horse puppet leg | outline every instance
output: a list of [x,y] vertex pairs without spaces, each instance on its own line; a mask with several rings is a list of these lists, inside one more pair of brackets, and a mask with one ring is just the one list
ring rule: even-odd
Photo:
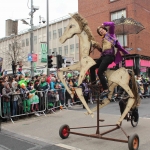
[[119,120],[118,119],[117,125],[121,125],[120,124],[124,118],[130,110],[134,104],[135,103],[135,99],[133,94],[129,86],[129,83],[130,77],[127,70],[126,69],[122,67],[122,68],[119,69],[112,74],[109,78],[110,81],[111,79],[111,81],[116,83],[122,87],[128,94],[130,97],[127,104],[125,109],[122,115]]
[[117,123],[117,124],[119,127],[122,121],[125,117],[132,107],[135,101],[135,99],[133,98],[129,98],[125,109],[123,113],[119,119]]
[[57,73],[58,77],[61,81],[68,92],[71,96],[73,99],[74,95],[67,85],[65,81],[65,78],[63,76],[63,72],[71,70],[79,70],[80,66],[80,62],[77,63],[72,65],[68,67],[62,68],[61,67]]
[[125,80],[121,80],[121,81],[117,83],[128,93],[130,97],[127,104],[125,109],[122,115],[118,121],[117,123],[118,127],[122,121],[127,114],[130,110],[134,104],[135,103],[135,99],[133,94],[128,84],[129,83],[125,83]]
[[82,88],[75,88],[76,93],[78,96],[80,100],[86,109],[89,115],[90,114],[92,117],[93,119],[94,115],[93,113],[88,106],[85,100],[83,95]]
[[96,63],[91,57],[87,56],[83,57],[82,56],[80,63],[81,61],[81,65],[80,68],[81,66],[80,73],[78,81],[78,87],[82,82],[88,69],[92,66],[96,64]]

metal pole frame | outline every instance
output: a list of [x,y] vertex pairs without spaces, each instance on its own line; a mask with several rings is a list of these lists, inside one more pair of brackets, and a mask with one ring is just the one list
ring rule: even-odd
[[[30,50],[31,56],[34,52],[33,41],[33,10],[34,12],[33,7],[33,0],[31,0],[31,14],[30,23],[31,27],[30,36]],[[34,64],[32,60],[31,62],[31,77],[35,76],[34,75]]]
[[[47,5],[46,3],[47,7],[46,5],[47,9],[47,13],[46,11],[47,15],[47,54],[50,55],[49,52],[50,52],[49,49],[49,0],[47,0]],[[48,61],[47,59],[47,75],[49,75]]]

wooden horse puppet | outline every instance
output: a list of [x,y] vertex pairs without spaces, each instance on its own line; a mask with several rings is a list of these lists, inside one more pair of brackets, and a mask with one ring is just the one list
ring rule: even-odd
[[[69,24],[66,28],[65,32],[63,34],[60,38],[60,42],[63,43],[68,39],[72,38],[75,34],[76,35],[79,37],[80,43],[79,48],[80,46],[80,61],[75,64],[71,65],[68,67],[64,68],[60,68],[58,72],[58,76],[59,78],[62,82],[68,92],[71,96],[73,99],[73,93],[68,87],[63,76],[63,72],[74,70],[76,70],[80,71],[80,73],[78,81],[78,87],[75,87],[75,89],[76,93],[83,104],[90,115],[93,116],[93,113],[89,108],[83,96],[82,92],[82,88],[79,87],[79,86],[82,82],[85,76],[85,73],[88,71],[91,66],[95,65],[95,61],[89,56],[90,50],[92,44],[92,40],[95,45],[96,46],[94,38],[91,33],[90,29],[89,29],[87,21],[83,18],[77,13],[73,15],[71,14],[71,19]],[[98,48],[98,45],[97,46]]]
[[[89,56],[90,48],[91,50],[91,45],[95,48],[99,49],[99,45],[95,42],[94,38],[91,33],[90,29],[86,20],[83,18],[77,13],[75,14],[69,14],[71,15],[71,19],[68,26],[67,26],[65,31],[60,39],[60,42],[63,43],[68,39],[72,38],[75,34],[79,37],[80,43],[80,61],[68,67],[62,68],[58,71],[58,76],[64,85],[66,89],[73,99],[73,94],[71,90],[68,87],[63,76],[63,72],[65,72],[71,70],[76,70],[80,71],[80,73],[78,81],[78,87],[74,88],[79,98],[85,107],[87,111],[86,115],[87,114],[89,114],[94,117],[93,112],[96,111],[97,107],[96,107],[91,110],[90,109],[86,103],[82,93],[82,89],[79,86],[82,82],[87,71],[91,66],[95,65],[95,61]],[[110,103],[110,100],[112,96],[115,87],[119,85],[129,94],[129,98],[124,112],[120,118],[119,119],[117,123],[119,126],[122,121],[131,108],[136,106],[139,100],[136,83],[134,76],[134,74],[132,70],[130,70],[130,76],[128,70],[124,68],[121,68],[115,71],[107,70],[105,73],[108,80],[109,90],[110,92],[107,98],[103,100],[103,104],[100,105],[100,109]],[[133,81],[132,82],[132,90],[130,89],[129,84],[129,80]]]

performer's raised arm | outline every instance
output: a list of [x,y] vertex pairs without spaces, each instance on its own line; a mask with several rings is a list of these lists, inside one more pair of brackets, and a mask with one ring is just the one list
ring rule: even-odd
[[115,26],[114,22],[105,22],[101,25],[105,27],[107,27],[108,25],[109,29],[109,34],[114,35],[115,35]]

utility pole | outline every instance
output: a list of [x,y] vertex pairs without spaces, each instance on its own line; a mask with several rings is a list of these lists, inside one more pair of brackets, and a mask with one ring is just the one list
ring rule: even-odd
[[[47,0],[47,54],[50,55],[49,52],[49,0]],[[47,59],[47,75],[49,75],[48,61]]]
[[[31,0],[31,11],[30,16],[31,14],[30,23],[31,27],[30,36],[30,50],[31,56],[34,52],[33,45],[33,14],[34,10],[33,5],[33,0]],[[32,60],[31,62],[31,77],[35,76],[34,75],[34,64]]]

